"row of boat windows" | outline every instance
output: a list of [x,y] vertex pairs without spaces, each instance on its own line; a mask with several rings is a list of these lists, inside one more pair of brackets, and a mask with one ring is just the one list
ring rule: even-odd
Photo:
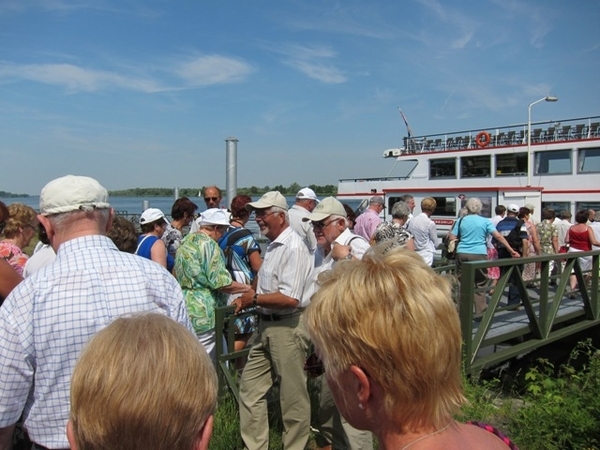
[[[460,209],[464,207],[468,197],[460,198],[453,196],[432,196],[436,201],[437,205],[432,217],[444,217],[455,218],[459,216]],[[495,216],[495,197],[476,196],[482,201],[482,207],[481,216],[489,218]],[[543,209],[547,207],[554,209],[558,217],[563,210],[573,211],[571,202],[547,202],[542,201],[541,205]],[[586,209],[592,209],[600,212],[600,202],[575,202],[575,211]],[[399,197],[388,197],[388,206],[390,211],[395,203],[401,199],[400,195]]]
[[[527,175],[528,169],[528,160],[526,151],[517,153],[490,155],[468,156],[433,159],[429,160],[429,179],[440,178],[488,178],[492,176],[492,169],[491,158],[494,157],[495,177]],[[573,174],[573,150],[557,150],[555,151],[534,152],[534,175],[546,175]],[[578,162],[577,173],[593,173],[600,172],[600,148],[577,149]]]

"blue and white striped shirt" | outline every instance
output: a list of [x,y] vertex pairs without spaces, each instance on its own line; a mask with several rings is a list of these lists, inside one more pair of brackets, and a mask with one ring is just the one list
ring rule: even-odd
[[61,244],[55,262],[39,270],[14,289],[0,309],[0,428],[15,424],[23,411],[25,416],[25,425],[32,441],[49,448],[69,448],[65,430],[69,414],[69,390],[72,371],[82,348],[93,335],[117,317],[140,312],[162,312],[192,330],[181,290],[174,277],[158,264],[138,256],[120,252],[108,237],[96,235],[77,238]]

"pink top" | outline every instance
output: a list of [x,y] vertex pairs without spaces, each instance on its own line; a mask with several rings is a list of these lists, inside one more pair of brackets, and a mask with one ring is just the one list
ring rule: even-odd
[[0,241],[0,258],[5,259],[22,277],[24,267],[26,262],[29,257],[25,254],[22,251],[19,247],[12,243],[5,241]]

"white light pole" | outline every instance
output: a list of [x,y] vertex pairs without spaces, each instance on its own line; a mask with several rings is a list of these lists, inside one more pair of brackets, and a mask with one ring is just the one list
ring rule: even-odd
[[532,161],[531,144],[531,110],[532,106],[543,101],[552,102],[558,101],[557,97],[550,96],[546,96],[530,104],[528,108],[528,118],[527,141],[527,156],[528,162],[527,183],[527,187],[530,187],[532,182],[532,175],[534,163],[536,161]]

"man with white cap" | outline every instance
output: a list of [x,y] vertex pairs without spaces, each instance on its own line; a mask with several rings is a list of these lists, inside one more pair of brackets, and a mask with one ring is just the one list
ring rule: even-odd
[[96,180],[87,177],[69,175],[51,181],[41,191],[39,220],[46,230],[50,243],[57,253],[55,261],[24,280],[8,297],[0,309],[0,444],[0,448],[10,448],[14,425],[23,413],[25,427],[32,441],[41,449],[69,449],[65,430],[69,413],[69,390],[71,373],[82,347],[97,332],[119,316],[142,312],[159,312],[169,316],[191,329],[181,290],[174,277],[157,264],[137,256],[119,251],[106,234],[110,227],[114,213],[108,202],[108,193]]
[[363,237],[369,242],[377,227],[382,221],[380,215],[385,208],[385,203],[383,197],[379,196],[374,196],[370,199],[368,208],[357,218],[354,228],[355,233]]
[[[312,224],[319,248],[324,258],[320,261],[316,261],[317,266],[313,268],[306,284],[303,297],[304,303],[309,303],[312,296],[318,289],[317,278],[322,272],[330,270],[339,261],[357,259],[361,259],[370,246],[365,239],[352,233],[347,226],[347,214],[341,202],[332,197],[327,197],[316,206],[312,213],[306,216],[303,220],[312,222]],[[340,414],[334,403],[332,395],[325,378],[322,376],[318,424],[320,432],[333,448],[356,450],[369,450],[373,448],[373,438],[370,432],[354,428]]]
[[261,233],[271,241],[267,247],[262,265],[258,273],[256,290],[244,294],[233,301],[237,311],[253,306],[257,306],[259,321],[256,340],[250,351],[240,382],[240,431],[246,448],[250,450],[268,449],[269,433],[267,402],[267,394],[275,380],[279,380],[279,392],[283,423],[283,448],[287,450],[304,450],[310,434],[310,401],[304,364],[309,346],[309,338],[303,323],[302,313],[307,304],[303,297],[304,285],[311,269],[311,258],[306,246],[298,234],[289,226],[288,209],[285,197],[277,191],[269,191],[257,201],[246,204],[246,208],[254,211]]
[[296,195],[295,203],[289,210],[289,215],[290,225],[300,236],[306,244],[311,254],[315,252],[317,245],[316,239],[312,229],[311,222],[302,220],[311,212],[312,212],[319,202],[319,201],[314,191],[308,187],[300,189]]

